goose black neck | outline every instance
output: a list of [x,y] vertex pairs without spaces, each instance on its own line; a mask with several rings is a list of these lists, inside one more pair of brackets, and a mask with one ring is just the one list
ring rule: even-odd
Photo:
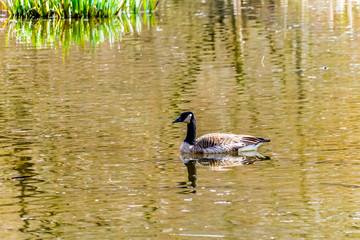
[[193,117],[190,122],[190,123],[187,124],[187,135],[184,141],[188,143],[193,145],[195,143],[196,135],[196,121],[194,117]]

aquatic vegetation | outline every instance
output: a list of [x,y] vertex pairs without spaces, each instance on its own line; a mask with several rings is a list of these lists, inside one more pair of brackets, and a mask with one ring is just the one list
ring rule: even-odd
[[160,0],[7,0],[8,10],[10,14],[18,17],[39,18],[50,18],[54,17],[65,18],[103,18],[117,15],[121,12],[130,12],[134,13],[145,12],[151,12],[155,10]]
[[70,45],[74,44],[80,46],[89,46],[91,50],[95,49],[98,44],[108,41],[111,46],[117,41],[121,41],[123,36],[128,33],[141,32],[143,26],[152,27],[150,26],[157,25],[153,14],[121,14],[116,17],[100,19],[79,19],[75,20],[65,19],[29,19],[11,20],[9,23],[7,38],[14,38],[19,42],[35,48],[57,48],[62,47],[64,52],[68,52]]

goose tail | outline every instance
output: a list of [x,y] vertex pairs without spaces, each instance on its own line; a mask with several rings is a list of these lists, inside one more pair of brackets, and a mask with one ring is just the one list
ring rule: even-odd
[[271,142],[271,140],[269,139],[258,137],[257,138],[259,141],[259,143],[267,142]]
[[272,140],[268,139],[259,137],[255,137],[257,141],[255,144],[250,144],[246,146],[239,149],[238,150],[239,154],[240,152],[253,151],[257,151],[257,148],[265,142],[269,142]]

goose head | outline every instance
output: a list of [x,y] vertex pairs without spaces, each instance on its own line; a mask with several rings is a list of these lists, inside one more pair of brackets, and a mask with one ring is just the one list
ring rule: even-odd
[[177,119],[172,122],[173,123],[179,122],[190,123],[192,119],[194,119],[195,118],[193,113],[191,112],[183,112]]

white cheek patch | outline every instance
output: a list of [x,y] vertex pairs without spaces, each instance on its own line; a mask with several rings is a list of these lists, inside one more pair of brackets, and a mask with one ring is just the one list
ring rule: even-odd
[[192,115],[193,114],[189,114],[185,120],[182,122],[189,123],[190,123],[190,122]]

